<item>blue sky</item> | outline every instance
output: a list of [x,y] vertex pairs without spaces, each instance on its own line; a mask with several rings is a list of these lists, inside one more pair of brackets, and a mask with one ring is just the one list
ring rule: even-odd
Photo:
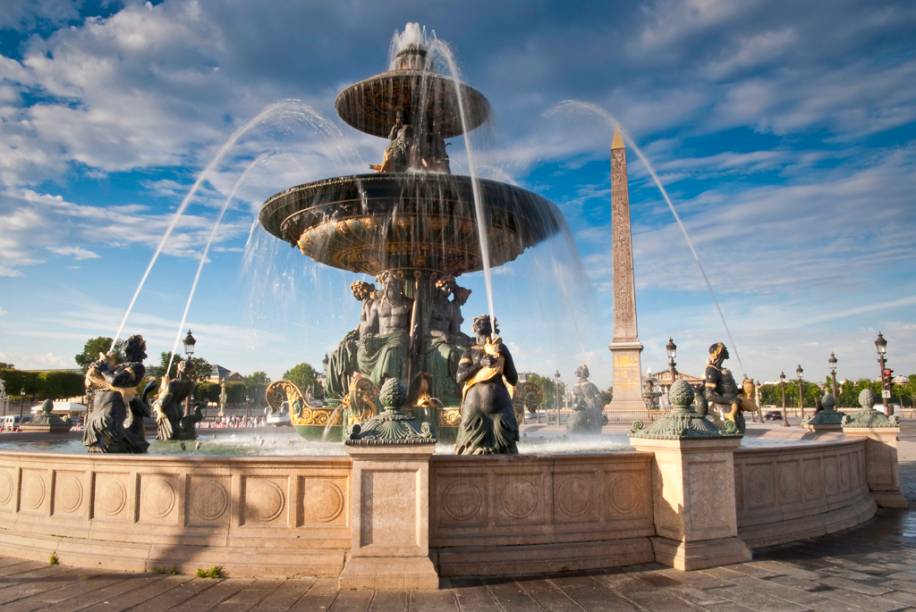
[[[825,375],[829,352],[836,351],[842,377],[874,376],[874,335],[885,332],[891,364],[899,373],[916,372],[916,178],[916,6],[911,2],[671,0],[648,2],[383,2],[219,1],[139,3],[6,0],[0,10],[0,359],[24,368],[69,367],[87,337],[112,334],[174,209],[231,132],[276,100],[299,99],[332,125],[287,112],[242,137],[188,208],[128,322],[127,332],[147,335],[151,354],[170,349],[201,250],[218,210],[247,166],[262,156],[246,176],[220,229],[188,318],[203,357],[244,373],[262,368],[275,377],[300,360],[320,365],[321,356],[355,324],[359,312],[346,287],[354,276],[318,266],[256,227],[247,243],[254,211],[266,197],[293,184],[358,171],[379,158],[385,142],[356,132],[335,117],[332,100],[343,86],[386,69],[390,37],[409,20],[423,23],[453,48],[465,80],[489,96],[494,120],[471,135],[482,174],[532,189],[555,201],[565,214],[573,240],[555,239],[496,271],[495,310],[521,369],[561,373],[570,380],[579,361],[588,362],[596,383],[610,384],[609,126],[587,113],[549,112],[563,100],[579,98],[616,115],[653,162],[687,225],[716,288],[747,373],[767,381],[801,363],[813,378]],[[643,368],[662,369],[667,336],[677,340],[681,370],[700,373],[708,344],[725,337],[710,298],[664,202],[631,151],[630,179]],[[487,309],[479,274],[460,279],[474,290],[465,319]],[[455,172],[467,168],[459,138],[450,147]]]

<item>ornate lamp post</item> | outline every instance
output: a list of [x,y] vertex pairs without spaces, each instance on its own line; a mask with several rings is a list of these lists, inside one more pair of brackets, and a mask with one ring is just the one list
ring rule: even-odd
[[20,393],[20,408],[19,412],[20,422],[21,423],[23,415],[23,408],[25,404],[26,399],[26,392],[24,388],[21,388]]
[[[196,340],[193,336],[189,328],[188,331],[183,341],[186,358],[186,374],[190,380],[194,379],[192,368],[192,361],[191,359],[195,350]],[[184,414],[186,416],[190,415],[191,409],[191,393],[185,400]]]
[[668,360],[669,371],[671,375],[671,384],[673,385],[677,379],[676,360],[676,353],[677,347],[672,338],[670,336],[666,345],[666,349]]
[[803,377],[804,371],[801,365],[799,364],[796,369],[796,374],[798,382],[799,390],[799,405],[800,415],[803,420],[804,418],[804,396]]
[[886,350],[887,342],[882,333],[879,331],[875,344],[878,355],[878,360],[881,374],[882,394],[882,402],[884,409],[884,413],[889,416],[893,414],[892,409],[889,404],[889,400],[891,395],[891,383],[892,371],[886,368]]
[[555,382],[555,394],[556,402],[557,424],[559,427],[560,423],[560,389],[561,375],[558,369],[554,374]]
[[787,411],[785,390],[786,378],[784,371],[781,371],[779,378],[779,385],[781,394],[782,410],[782,414],[784,426],[789,426],[789,423],[787,419]]
[[834,353],[832,351],[828,360],[828,364],[830,369],[832,382],[833,393],[835,401],[835,405],[838,409],[839,405],[839,398],[837,381],[836,376],[837,365],[838,361]]

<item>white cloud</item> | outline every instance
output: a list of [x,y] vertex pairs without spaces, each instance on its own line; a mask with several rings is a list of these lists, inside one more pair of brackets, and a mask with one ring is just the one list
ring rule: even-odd
[[100,257],[97,253],[81,247],[76,246],[64,247],[59,247],[49,246],[48,250],[59,255],[72,257],[74,259],[80,261],[90,259],[99,259]]

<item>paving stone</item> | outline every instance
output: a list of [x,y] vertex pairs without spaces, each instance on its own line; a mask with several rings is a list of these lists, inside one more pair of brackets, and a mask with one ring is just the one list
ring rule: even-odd
[[340,591],[337,595],[329,609],[333,612],[363,612],[367,610],[374,594],[374,591],[367,590],[357,591],[349,590],[351,591]]
[[409,594],[402,592],[376,592],[370,604],[369,608],[370,612],[407,612],[409,603]]
[[550,580],[540,579],[534,579],[525,581],[517,581],[519,585],[541,608],[554,612],[580,612],[584,609],[575,602],[561,589],[555,586]]
[[321,578],[316,580],[309,590],[289,609],[297,611],[306,611],[311,612],[317,610],[328,610],[332,604],[338,593],[336,579],[328,578]]
[[441,590],[429,592],[414,592],[410,594],[409,607],[410,611],[425,612],[457,612],[458,608],[458,604],[453,590]]
[[307,578],[303,579],[289,579],[281,583],[258,604],[257,612],[285,612],[291,608],[312,586],[316,580],[315,578]]
[[216,606],[240,591],[250,586],[255,581],[240,579],[225,579],[216,581],[214,586],[199,593],[171,609],[177,612],[197,612],[203,610],[210,610]]

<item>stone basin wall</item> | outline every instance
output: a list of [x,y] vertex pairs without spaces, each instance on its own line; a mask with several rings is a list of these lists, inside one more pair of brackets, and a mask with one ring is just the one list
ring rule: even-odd
[[[230,575],[338,576],[349,561],[355,520],[370,521],[376,500],[364,497],[355,508],[350,457],[243,457],[101,456],[0,452],[0,549],[4,554],[43,561],[54,551],[64,565],[135,571],[175,568],[185,574],[210,565],[222,565]],[[658,561],[655,509],[654,453],[631,451],[581,455],[490,457],[433,456],[429,461],[429,510],[416,517],[416,530],[428,530],[429,554],[439,576],[499,575],[512,576],[610,567]],[[877,507],[869,490],[866,439],[838,438],[820,442],[734,450],[735,508],[738,538],[752,548],[812,537],[852,527],[871,518]],[[381,494],[397,496],[403,492],[383,490]]]
[[866,448],[863,440],[838,438],[834,441],[769,447],[739,448],[734,455],[738,535],[751,549],[819,536],[849,528],[870,519],[877,509],[866,479]]
[[192,573],[199,567],[221,565],[234,575],[339,575],[350,544],[349,500],[350,458],[243,458],[41,454],[35,453],[0,453],[0,549],[9,555],[45,561],[55,551],[64,564],[135,571],[173,568]]

